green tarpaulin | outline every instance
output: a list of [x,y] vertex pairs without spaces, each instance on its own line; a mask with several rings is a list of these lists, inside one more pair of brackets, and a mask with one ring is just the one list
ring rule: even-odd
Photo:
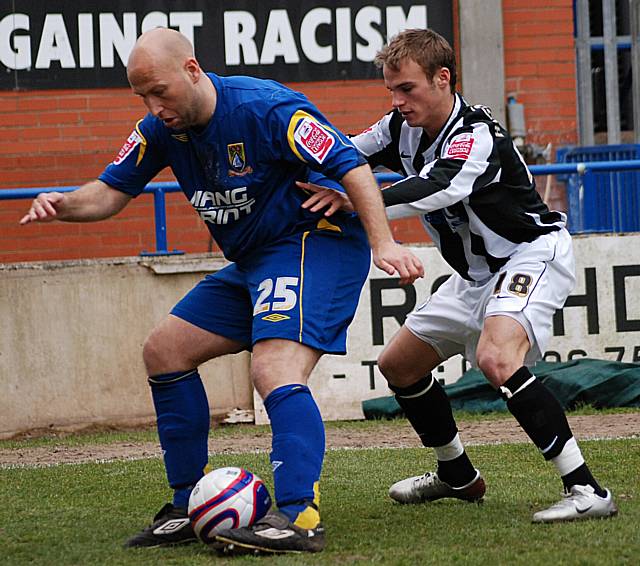
[[[583,358],[561,363],[540,362],[532,369],[533,373],[553,392],[566,410],[581,405],[589,405],[596,408],[619,407],[640,407],[640,364],[615,362],[604,360]],[[475,412],[507,411],[506,404],[495,390],[478,370],[469,370],[455,383],[444,387],[454,409]],[[390,396],[363,401],[363,411],[366,419],[385,418],[392,418],[403,414],[394,397]]]

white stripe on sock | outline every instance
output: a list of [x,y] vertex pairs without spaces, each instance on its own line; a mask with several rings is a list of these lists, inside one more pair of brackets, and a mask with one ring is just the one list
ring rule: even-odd
[[519,387],[516,391],[512,392],[506,387],[502,385],[499,389],[508,399],[510,399],[518,393],[525,389],[528,386],[535,381],[536,377],[537,376],[533,375]]
[[475,469],[476,474],[475,475],[473,479],[468,483],[462,486],[458,487],[453,487],[452,485],[452,489],[457,490],[463,490],[467,488],[477,481],[477,480],[480,476],[480,474],[479,470]]
[[565,476],[579,467],[584,463],[584,459],[574,437],[571,437],[566,443],[559,455],[551,459],[561,476]]
[[417,398],[427,393],[433,385],[434,381],[433,375],[431,379],[431,380],[426,388],[419,392],[411,395],[396,395],[399,397],[405,399]]
[[464,448],[461,441],[458,433],[457,432],[452,441],[447,444],[442,446],[434,447],[434,451],[438,461],[449,461],[454,459],[460,456],[464,453]]

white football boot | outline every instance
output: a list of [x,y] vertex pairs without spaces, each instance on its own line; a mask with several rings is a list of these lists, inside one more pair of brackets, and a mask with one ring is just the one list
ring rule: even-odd
[[616,515],[618,511],[610,491],[606,489],[606,497],[599,497],[592,486],[588,485],[583,486],[579,485],[575,485],[570,488],[569,493],[565,493],[562,500],[553,505],[547,509],[538,512],[533,515],[532,522],[537,523],[545,523],[578,520],[592,518],[603,518]]
[[405,504],[414,504],[433,501],[443,498],[457,498],[465,501],[476,502],[482,500],[486,490],[485,482],[477,469],[476,476],[469,484],[456,489],[440,479],[436,473],[428,472],[421,476],[411,477],[397,482],[390,487],[389,496],[397,502]]

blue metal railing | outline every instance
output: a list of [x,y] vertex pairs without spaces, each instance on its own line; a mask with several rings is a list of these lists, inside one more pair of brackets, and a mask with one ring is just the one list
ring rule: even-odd
[[[607,171],[615,172],[619,171],[640,170],[640,160],[623,160],[619,161],[590,162],[578,163],[564,163],[528,166],[533,175],[578,174],[587,178],[595,173]],[[160,182],[158,183],[151,183],[145,187],[144,192],[153,194],[156,243],[156,250],[152,252],[141,252],[141,255],[164,255],[183,254],[182,250],[168,250],[165,193],[180,192],[180,186],[174,182]],[[40,187],[32,188],[0,189],[0,201],[35,198],[41,192],[70,192],[80,187],[74,186],[65,187]],[[379,183],[394,182],[401,179],[401,175],[393,173],[376,173],[376,177]]]

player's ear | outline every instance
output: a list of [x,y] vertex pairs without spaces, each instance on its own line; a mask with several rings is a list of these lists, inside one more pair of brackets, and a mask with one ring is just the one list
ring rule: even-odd
[[451,74],[450,70],[446,67],[442,67],[436,72],[435,79],[436,83],[439,88],[442,88],[449,85],[451,78]]
[[199,81],[202,71],[196,59],[190,56],[185,62],[184,66],[185,70],[191,79],[194,84]]

